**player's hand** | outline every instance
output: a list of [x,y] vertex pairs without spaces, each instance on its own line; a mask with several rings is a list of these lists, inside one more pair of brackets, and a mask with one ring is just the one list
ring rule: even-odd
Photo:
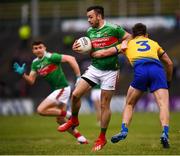
[[76,52],[80,51],[80,43],[76,42],[78,41],[76,40],[73,45],[72,48],[72,50]]
[[24,63],[21,67],[16,61],[13,65],[13,67],[14,71],[20,75],[21,75],[25,72],[25,68],[26,64]]
[[127,49],[128,41],[124,40],[123,40],[121,44],[121,51],[123,52]]

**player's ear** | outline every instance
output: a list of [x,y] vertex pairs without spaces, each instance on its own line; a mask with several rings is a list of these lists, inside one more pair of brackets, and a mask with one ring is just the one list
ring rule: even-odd
[[47,46],[44,46],[45,52],[47,48],[45,47]]
[[147,39],[149,36],[149,34],[147,32],[145,36]]
[[97,14],[97,18],[98,20],[102,19],[102,16],[99,14]]

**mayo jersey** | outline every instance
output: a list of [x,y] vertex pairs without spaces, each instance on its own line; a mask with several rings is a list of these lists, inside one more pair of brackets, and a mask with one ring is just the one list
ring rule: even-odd
[[[93,49],[92,50],[92,51],[96,51],[102,49],[106,49],[108,48],[116,45],[119,44],[119,40],[124,36],[125,32],[125,31],[122,27],[105,22],[105,24],[100,28],[99,29],[90,27],[87,32],[87,36],[91,39]],[[103,70],[116,70],[118,67],[118,57],[116,56],[108,56],[110,57],[100,58],[92,58],[92,65],[98,69]]]
[[[127,57],[132,66],[137,65],[135,64],[141,63],[145,61],[146,62],[160,62],[159,60],[159,56],[161,56],[164,52],[164,50],[160,47],[158,43],[148,38],[141,36],[137,36],[137,37],[133,39],[128,42],[128,47],[125,52],[125,54]],[[118,45],[117,48],[120,49],[121,45]]]
[[62,55],[61,55],[57,53],[53,53],[53,54],[46,52],[43,58],[39,59],[39,58],[34,59],[31,65],[31,70],[37,72],[38,75],[43,77],[50,85],[52,89],[53,90],[54,90],[66,87],[68,86],[68,83],[65,77],[64,73],[62,69],[61,64]]

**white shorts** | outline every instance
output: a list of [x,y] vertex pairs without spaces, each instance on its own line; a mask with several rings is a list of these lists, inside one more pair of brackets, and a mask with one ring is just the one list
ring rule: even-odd
[[116,80],[118,72],[119,71],[108,70],[102,71],[104,70],[100,70],[91,65],[90,65],[83,75],[81,76],[84,77],[88,79],[97,84],[100,84],[100,88],[104,90],[115,90]]
[[92,101],[95,101],[100,100],[101,94],[101,89],[93,89],[92,88],[90,97]]
[[52,92],[46,99],[50,100],[57,104],[58,105],[64,103],[62,104],[67,104],[70,97],[71,91],[71,90],[70,86],[60,89],[58,89]]

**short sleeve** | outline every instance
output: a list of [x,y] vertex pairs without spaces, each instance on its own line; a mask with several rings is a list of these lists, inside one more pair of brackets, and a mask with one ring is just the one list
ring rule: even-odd
[[50,58],[53,63],[60,63],[62,59],[62,55],[57,53],[53,53]]
[[32,62],[31,67],[31,71],[37,71],[37,69],[35,63],[36,62]]
[[165,52],[159,44],[157,42],[157,48],[158,56],[162,56]]
[[120,26],[117,25],[116,31],[117,31],[119,38],[123,38],[123,36],[124,36],[126,31]]

